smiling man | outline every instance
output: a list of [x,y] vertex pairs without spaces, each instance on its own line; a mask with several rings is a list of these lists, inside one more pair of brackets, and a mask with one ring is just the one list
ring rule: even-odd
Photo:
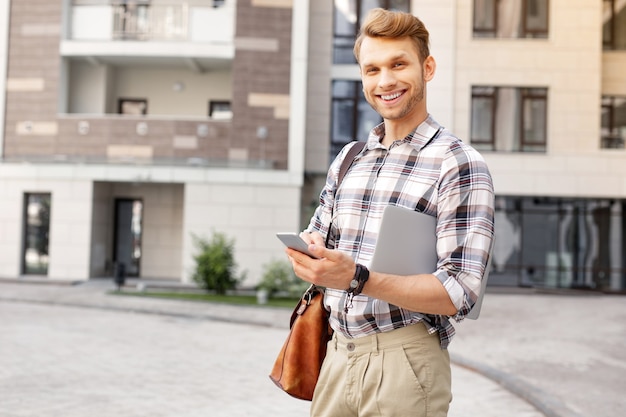
[[[367,101],[383,117],[383,122],[371,131],[364,148],[356,157],[340,188],[336,185],[341,163],[354,143],[346,145],[331,165],[318,207],[307,229],[301,235],[317,259],[287,248],[295,272],[301,279],[326,288],[325,302],[335,334],[330,342],[311,406],[311,415],[316,417],[375,416],[446,416],[451,398],[451,372],[447,348],[454,333],[450,318],[461,320],[469,312],[479,296],[493,240],[494,197],[492,181],[488,168],[480,154],[438,123],[426,110],[427,83],[435,76],[436,63],[429,51],[429,34],[421,21],[411,14],[373,9],[365,20],[355,44],[354,52],[360,67],[363,89]],[[399,276],[369,270],[384,208],[390,204],[429,214],[437,219],[437,268],[431,271],[416,271],[415,275]]]

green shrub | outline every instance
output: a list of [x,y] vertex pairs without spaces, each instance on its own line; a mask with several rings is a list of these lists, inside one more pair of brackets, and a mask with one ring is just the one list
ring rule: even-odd
[[290,296],[300,296],[310,284],[298,278],[294,273],[291,265],[288,261],[280,260],[272,260],[263,266],[263,274],[260,283],[257,285],[257,289],[262,289],[267,290],[270,297],[275,295],[280,292]]
[[197,254],[193,256],[196,263],[196,268],[191,278],[201,287],[208,291],[214,291],[218,294],[225,294],[227,290],[234,289],[240,280],[235,276],[236,264],[234,258],[234,240],[227,239],[225,235],[221,233],[214,233],[210,241],[192,234],[193,243],[197,250]]

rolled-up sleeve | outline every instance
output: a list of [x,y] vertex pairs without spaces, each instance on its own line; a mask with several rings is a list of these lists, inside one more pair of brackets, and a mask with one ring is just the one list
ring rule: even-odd
[[494,189],[491,175],[484,159],[477,151],[460,143],[453,143],[446,155],[443,162],[438,190],[437,225],[439,263],[435,276],[440,280],[458,311],[454,317],[458,321],[468,314],[480,295],[482,278],[484,278],[493,244],[494,230]]

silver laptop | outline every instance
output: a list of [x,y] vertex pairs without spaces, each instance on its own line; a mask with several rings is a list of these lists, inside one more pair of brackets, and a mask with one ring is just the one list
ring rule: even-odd
[[435,272],[438,258],[436,248],[437,241],[436,234],[436,218],[426,214],[401,207],[389,205],[384,210],[379,232],[370,268],[373,271],[399,275],[407,275],[423,273],[430,273]]
[[[437,219],[432,216],[406,208],[389,205],[384,210],[378,237],[369,270],[397,275],[407,275],[425,273],[431,273],[436,271],[438,258],[436,248],[437,243],[436,230]],[[472,319],[478,318],[487,281],[489,269],[489,264],[482,282],[480,296],[471,311],[466,317]]]

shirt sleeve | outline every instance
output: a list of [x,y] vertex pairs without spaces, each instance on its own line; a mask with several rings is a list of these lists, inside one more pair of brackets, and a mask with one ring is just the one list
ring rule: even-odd
[[492,178],[483,157],[476,151],[460,142],[452,143],[443,161],[438,192],[438,206],[437,210],[438,222],[437,230],[438,240],[437,249],[440,260],[435,276],[441,281],[458,311],[454,317],[457,321],[463,319],[469,312],[479,297],[481,289],[481,282],[484,276],[493,244],[494,228],[494,192]]

